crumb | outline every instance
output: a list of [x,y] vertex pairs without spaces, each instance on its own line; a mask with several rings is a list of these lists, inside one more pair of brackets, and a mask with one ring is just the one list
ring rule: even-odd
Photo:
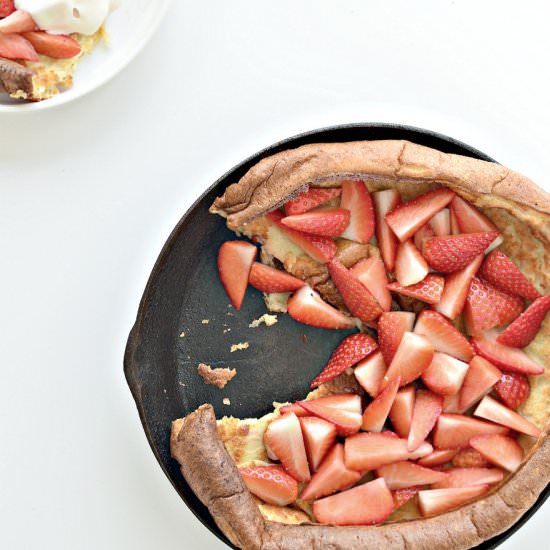
[[181,338],[185,337],[185,332],[182,331],[179,336]]
[[272,312],[283,313],[287,313],[287,304],[290,293],[286,292],[287,293],[264,293],[264,301],[268,310]]
[[247,342],[241,342],[243,343],[239,343],[231,345],[230,352],[232,353],[239,350],[243,350],[249,348],[249,343]]
[[231,331],[231,328],[227,328],[223,330],[223,334],[225,334]]
[[163,393],[165,393],[166,395],[167,391],[166,389],[165,389],[163,389]]
[[232,317],[234,316],[234,314],[230,312],[226,312],[228,313],[225,315]]
[[300,336],[304,344],[307,344],[308,342],[308,340],[307,335],[302,333]]
[[185,387],[186,387],[186,384],[180,381],[179,384],[180,386]]
[[227,308],[228,307],[230,309],[233,307],[232,304],[228,304]]
[[267,314],[263,314],[259,319],[254,320],[249,324],[249,328],[257,328],[260,324],[264,323],[267,327],[271,327],[272,326],[278,322],[277,316],[276,315],[272,315],[265,313]]
[[203,379],[206,384],[213,385],[222,390],[226,385],[237,373],[236,369],[222,368],[216,368],[212,369],[210,366],[200,362],[197,368],[198,373]]
[[209,319],[203,319],[201,322],[203,325],[208,324],[209,324]]
[[231,404],[230,399],[226,397],[225,399],[224,397],[222,401],[224,405],[229,405]]

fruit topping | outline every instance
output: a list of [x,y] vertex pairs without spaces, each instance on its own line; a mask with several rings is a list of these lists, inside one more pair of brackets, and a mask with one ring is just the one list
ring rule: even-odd
[[404,286],[395,281],[387,285],[387,287],[390,291],[422,301],[429,304],[438,304],[441,298],[444,288],[445,280],[443,277],[436,275],[428,274],[425,278],[418,283],[408,286]]
[[238,468],[246,485],[250,492],[268,504],[272,504],[278,506],[285,506],[294,502],[298,495],[298,484],[296,480],[288,474],[279,466],[257,466],[253,467],[244,467]]
[[429,485],[442,482],[447,479],[447,474],[441,471],[433,470],[407,461],[403,461],[392,464],[383,466],[376,470],[377,475],[384,478],[389,489],[396,490],[421,485]]
[[[311,414],[323,419],[335,425],[337,434],[342,437],[355,433],[360,429],[362,421],[361,408],[361,402],[359,396],[350,394],[350,397],[355,397],[359,400],[357,410],[351,410],[342,406],[338,406],[333,403],[325,401],[329,398],[323,398],[307,401],[300,401],[299,404]],[[341,397],[347,400],[346,394]],[[350,400],[350,405],[354,404]]]
[[397,250],[397,238],[386,222],[385,219],[386,214],[390,212],[396,208],[400,202],[400,197],[399,192],[395,189],[387,189],[389,190],[380,191],[373,194],[374,207],[376,216],[376,237],[383,261],[389,273],[394,271],[395,261]]
[[453,488],[426,490],[418,492],[418,501],[421,514],[425,517],[442,513],[458,507],[482,495],[488,491],[489,485],[476,485],[471,487]]
[[257,249],[254,245],[244,241],[227,241],[222,244],[219,250],[217,262],[220,279],[234,308],[239,310],[242,304],[246,290],[252,265],[257,253]]
[[362,425],[361,429],[365,431],[380,432],[383,428],[397,393],[401,379],[399,377],[389,383],[381,393],[368,405],[363,414],[362,421]]
[[504,477],[504,472],[497,468],[481,468],[473,467],[471,468],[453,468],[447,471],[447,475],[445,479],[433,484],[433,489],[454,488],[488,484],[494,484],[500,482]]
[[462,386],[465,377],[469,367],[468,363],[466,363],[444,353],[439,352],[435,352],[431,363],[427,369],[422,373],[422,380],[427,387],[432,391],[440,395],[453,395],[457,394]]
[[374,209],[371,197],[363,181],[344,181],[342,185],[341,203],[339,207],[349,210],[351,214],[351,218],[349,224],[341,236],[344,238],[364,244],[368,243],[374,233],[375,227],[375,218]]
[[407,286],[414,285],[422,281],[427,275],[429,271],[429,267],[421,253],[416,247],[413,240],[409,240],[399,244],[398,246],[395,264],[395,276],[400,285]]
[[280,220],[282,224],[292,229],[311,234],[329,237],[335,237],[341,235],[350,223],[350,214],[349,210],[338,208],[317,210],[295,215],[288,216]]
[[392,297],[387,287],[388,280],[383,262],[378,258],[373,256],[367,259],[362,260],[353,266],[350,270],[351,274],[355,276],[366,288],[370,292],[381,307],[383,311],[389,311],[391,307]]
[[442,397],[425,390],[417,390],[416,395],[408,440],[408,450],[412,452],[416,450],[424,441],[436,423],[442,411],[443,403]]
[[486,435],[497,434],[506,435],[510,430],[497,424],[458,414],[453,414],[443,413],[439,417],[433,433],[433,443],[436,448],[441,449],[456,449],[469,447],[470,438],[480,435]]
[[419,465],[430,467],[439,466],[446,464],[452,461],[455,456],[457,455],[458,451],[453,449],[445,450],[434,450],[431,454],[426,456],[418,461]]
[[530,392],[530,385],[528,379],[525,375],[517,373],[503,373],[497,382],[494,389],[496,393],[508,408],[516,409],[525,402]]
[[537,437],[541,434],[541,430],[528,420],[516,412],[508,408],[489,396],[485,396],[474,412],[475,416],[483,418],[507,427],[518,432]]
[[258,262],[254,262],[251,268],[249,276],[249,284],[260,291],[268,293],[277,292],[292,292],[304,286],[305,282],[297,278],[292,276],[285,272]]
[[459,409],[463,412],[479,401],[498,383],[501,378],[501,373],[499,369],[482,357],[475,355],[469,363],[469,366],[460,394]]
[[408,312],[386,312],[381,315],[378,321],[378,343],[386,365],[390,365],[405,333],[412,331],[415,317],[414,313]]
[[488,461],[511,472],[516,471],[519,467],[524,457],[524,452],[522,448],[516,440],[510,437],[502,435],[487,435],[483,436],[478,436],[471,439],[470,444]]
[[381,352],[379,350],[372,353],[358,363],[354,370],[355,377],[364,390],[373,398],[379,394],[380,387],[386,370],[386,366]]
[[79,42],[70,36],[64,35],[51,34],[43,31],[33,31],[29,32],[23,32],[23,36],[30,42],[38,53],[56,59],[70,59],[80,54],[81,48]]
[[430,221],[429,224],[433,231],[436,236],[445,236],[451,234],[450,213],[448,208],[444,208],[434,215]]
[[301,426],[307,457],[311,472],[317,471],[322,461],[327,453],[332,447],[336,440],[336,429],[335,425],[320,418],[316,417],[305,416],[298,418]]
[[309,188],[308,190],[300,194],[294,199],[289,200],[285,205],[285,211],[287,216],[297,215],[308,211],[327,202],[339,197],[343,189],[339,188]]
[[399,437],[407,439],[409,436],[413,413],[415,398],[415,390],[413,386],[408,386],[398,391],[389,414],[391,422],[395,431],[399,436]]
[[550,310],[550,295],[537,299],[497,337],[497,341],[502,344],[513,347],[520,348],[527,347],[537,334],[546,315]]

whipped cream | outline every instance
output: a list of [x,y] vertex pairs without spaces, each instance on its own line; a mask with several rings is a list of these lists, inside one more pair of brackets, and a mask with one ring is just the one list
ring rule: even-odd
[[61,34],[79,33],[86,35],[94,34],[106,20],[110,13],[119,7],[121,0],[15,0],[15,8],[29,12],[40,29],[54,33]]

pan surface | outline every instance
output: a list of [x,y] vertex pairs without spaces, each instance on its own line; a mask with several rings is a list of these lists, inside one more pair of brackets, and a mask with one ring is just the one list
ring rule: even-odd
[[[241,163],[214,183],[182,217],[165,244],[151,274],[140,304],[137,319],[128,339],[124,361],[124,372],[137,406],[146,435],[157,460],[179,494],[202,523],[234,549],[217,527],[206,509],[187,485],[169,451],[170,421],[183,417],[204,403],[212,403],[218,416],[257,417],[269,412],[273,401],[292,401],[306,395],[311,379],[321,371],[331,353],[343,337],[353,331],[335,331],[319,329],[296,323],[287,315],[279,315],[277,324],[271,327],[249,328],[249,323],[267,312],[260,293],[249,287],[240,313],[232,309],[218,277],[216,263],[217,250],[224,241],[236,236],[226,228],[223,218],[208,213],[212,201],[261,159],[286,149],[317,142],[340,142],[360,140],[405,139],[443,151],[493,161],[489,157],[471,147],[443,135],[406,126],[368,123],[339,126],[312,131],[275,144]],[[197,373],[198,362],[237,369],[237,376],[221,391],[204,383]],[[478,547],[485,549],[496,547],[522,525],[541,505],[550,493],[549,485],[535,504],[511,529]],[[231,352],[231,345],[247,342],[249,348]],[[225,397],[229,399],[229,406],[223,403]]]

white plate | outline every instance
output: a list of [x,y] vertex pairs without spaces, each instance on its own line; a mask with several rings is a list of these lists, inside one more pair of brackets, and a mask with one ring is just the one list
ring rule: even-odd
[[0,113],[26,112],[45,109],[67,103],[92,91],[108,81],[130,63],[146,44],[159,25],[172,0],[122,0],[122,6],[111,15],[107,21],[106,27],[110,38],[109,44],[99,44],[90,55],[84,57],[75,72],[73,87],[48,100],[34,103],[27,103],[11,100],[7,94],[0,93]]

